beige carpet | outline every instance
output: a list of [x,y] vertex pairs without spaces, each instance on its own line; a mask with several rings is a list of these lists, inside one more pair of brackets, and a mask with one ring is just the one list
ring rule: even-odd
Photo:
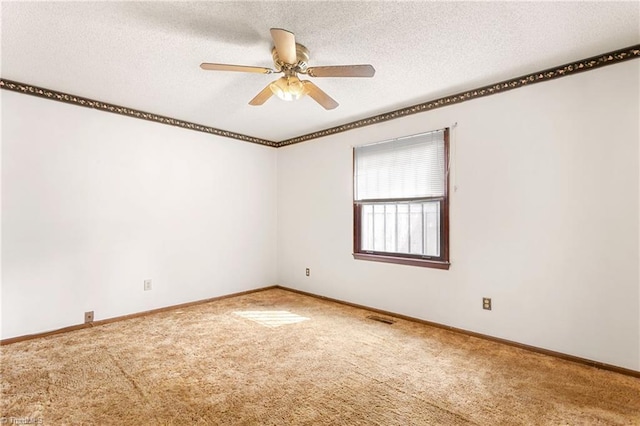
[[372,313],[276,289],[1,347],[1,417],[41,419],[45,425],[491,425],[640,425],[640,379],[633,378],[402,320],[390,325],[366,319]]

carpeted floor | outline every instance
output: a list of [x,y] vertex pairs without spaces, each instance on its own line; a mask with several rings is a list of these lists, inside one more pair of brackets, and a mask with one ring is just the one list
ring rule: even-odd
[[47,425],[516,425],[640,425],[640,380],[432,327],[401,320],[389,325],[366,318],[372,313],[279,289],[270,290],[1,347],[1,417],[40,419]]

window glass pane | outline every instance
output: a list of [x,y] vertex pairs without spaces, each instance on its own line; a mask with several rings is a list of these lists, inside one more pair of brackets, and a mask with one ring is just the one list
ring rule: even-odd
[[373,218],[374,224],[374,229],[373,246],[375,251],[385,251],[385,206],[377,203],[374,207],[374,213]]
[[398,216],[397,221],[397,242],[398,246],[397,251],[399,253],[409,253],[409,208],[408,204],[405,203],[397,205]]
[[373,251],[373,205],[363,205],[361,211],[361,250]]
[[385,251],[390,252],[397,252],[396,240],[397,241],[396,235],[397,235],[396,223],[397,225],[396,219],[397,205],[393,204],[386,204],[385,235]]
[[367,203],[362,205],[361,232],[361,250],[370,251],[419,255],[436,257],[440,256],[440,200],[411,203],[404,202],[392,203]]
[[424,208],[425,236],[425,249],[424,254],[429,256],[440,257],[440,248],[439,244],[440,240],[440,202],[436,201],[436,202],[423,203]]
[[410,204],[410,254],[422,254],[423,252],[424,242],[423,227],[422,204]]

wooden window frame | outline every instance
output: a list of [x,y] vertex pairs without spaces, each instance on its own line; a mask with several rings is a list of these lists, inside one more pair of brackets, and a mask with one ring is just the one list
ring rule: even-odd
[[[436,257],[411,254],[362,250],[361,241],[362,203],[356,201],[354,192],[353,207],[353,245],[354,249],[353,256],[355,259],[424,267],[446,270],[450,268],[449,253],[449,171],[450,145],[449,140],[450,128],[444,128],[444,152],[445,168],[444,173],[445,177],[444,196],[397,200],[393,199],[377,200],[369,200],[369,203],[373,202],[414,201],[418,202],[421,201],[440,200],[440,256]],[[355,147],[353,153],[353,178],[355,184]]]

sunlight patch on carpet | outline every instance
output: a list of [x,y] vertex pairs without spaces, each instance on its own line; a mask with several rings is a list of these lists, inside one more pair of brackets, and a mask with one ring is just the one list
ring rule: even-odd
[[244,318],[255,322],[267,327],[278,327],[283,325],[296,324],[310,319],[287,311],[237,311],[233,313]]

